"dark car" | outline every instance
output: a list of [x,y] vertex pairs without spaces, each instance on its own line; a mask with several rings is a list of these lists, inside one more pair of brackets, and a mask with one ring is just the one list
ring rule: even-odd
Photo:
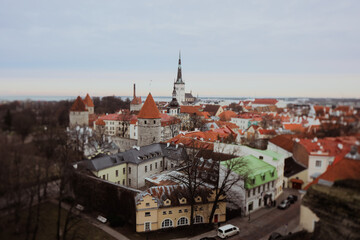
[[285,209],[289,207],[290,205],[290,201],[286,199],[282,201],[278,206],[279,209]]
[[274,232],[269,236],[268,240],[274,240],[279,239],[283,236],[281,234],[277,232]]
[[287,201],[288,199],[291,204],[292,204],[296,202],[298,198],[296,195],[291,194],[291,196],[290,194],[287,198]]
[[214,237],[204,237],[199,240],[216,240],[216,238]]

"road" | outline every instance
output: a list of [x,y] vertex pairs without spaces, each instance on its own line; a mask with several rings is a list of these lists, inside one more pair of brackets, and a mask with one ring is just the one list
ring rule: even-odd
[[[247,217],[240,217],[232,219],[226,222],[226,224],[232,224],[240,228],[240,234],[236,236],[231,237],[230,239],[252,240],[263,240],[267,239],[272,232],[276,231],[283,235],[293,231],[298,228],[300,215],[300,207],[301,201],[300,196],[298,200],[287,209],[282,210],[275,208],[264,208],[257,211],[251,214],[251,219],[249,222]],[[197,240],[203,237],[212,237],[216,236],[216,230],[212,231],[189,239]],[[296,191],[289,189],[284,192],[284,193],[277,201],[279,204],[281,200],[287,197],[287,195],[291,193],[299,196]]]

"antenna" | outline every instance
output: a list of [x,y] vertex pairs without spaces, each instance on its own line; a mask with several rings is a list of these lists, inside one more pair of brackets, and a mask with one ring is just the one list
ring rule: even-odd
[[151,81],[150,79],[149,86],[149,92],[151,92],[152,79]]

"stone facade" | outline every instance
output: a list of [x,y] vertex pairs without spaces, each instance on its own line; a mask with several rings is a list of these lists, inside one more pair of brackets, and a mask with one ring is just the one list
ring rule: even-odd
[[148,145],[153,143],[157,143],[161,141],[161,119],[138,119],[138,144],[139,146],[143,146]]
[[72,128],[78,126],[88,126],[89,120],[89,112],[85,111],[70,111],[69,116],[69,120],[70,128]]

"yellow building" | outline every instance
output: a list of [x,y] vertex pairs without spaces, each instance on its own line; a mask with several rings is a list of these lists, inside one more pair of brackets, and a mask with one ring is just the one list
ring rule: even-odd
[[[191,206],[186,196],[186,189],[184,186],[174,185],[169,185],[167,186],[160,186],[152,187],[145,191],[139,194],[135,197],[136,211],[136,231],[138,232],[153,231],[161,229],[181,226],[190,225]],[[194,224],[208,223],[212,208],[215,196],[213,191],[209,189],[202,189],[195,198],[196,204],[194,208]],[[223,196],[219,200],[213,219],[213,223],[226,221],[226,206],[225,197]]]

